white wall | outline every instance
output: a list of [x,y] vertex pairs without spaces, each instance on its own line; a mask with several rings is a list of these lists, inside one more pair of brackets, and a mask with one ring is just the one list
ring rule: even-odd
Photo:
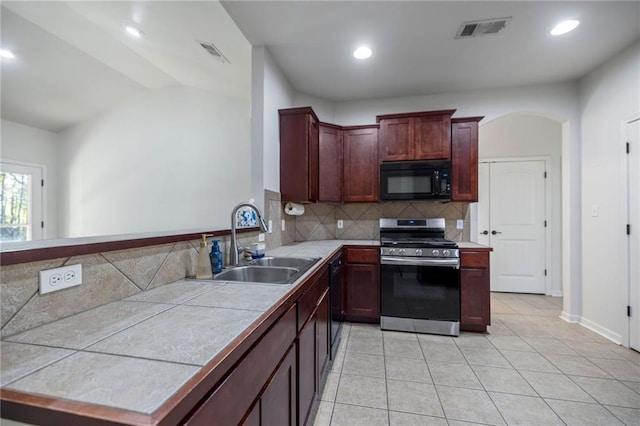
[[58,193],[58,164],[56,152],[57,148],[57,137],[55,133],[9,121],[3,119],[1,123],[0,152],[0,161],[14,161],[43,166],[45,174],[45,199],[46,203],[44,213],[45,228],[43,238],[58,238],[58,209],[57,205]]
[[375,116],[380,114],[447,109],[458,109],[453,117],[476,116],[486,116],[481,125],[499,117],[515,113],[523,113],[540,115],[562,122],[562,268],[563,318],[572,321],[578,321],[581,315],[582,283],[581,249],[580,148],[580,118],[578,104],[578,87],[574,82],[501,89],[450,93],[419,96],[391,98],[339,103],[335,108],[335,124],[346,125],[353,125],[375,123]]
[[[640,113],[640,43],[636,43],[611,60],[593,71],[580,82],[580,106],[582,114],[582,189],[583,257],[583,323],[615,341],[628,342],[626,308],[627,300],[626,253],[627,237],[625,233],[627,203],[625,191],[626,185],[626,158],[624,142],[623,121]],[[591,208],[598,205],[598,217],[592,217]]]
[[59,167],[61,171],[60,186],[66,190],[60,192],[60,237],[67,237],[200,229],[227,229],[230,225],[230,212],[233,205],[249,198],[251,166],[250,157],[249,104],[245,101],[225,98],[202,90],[181,86],[150,91],[90,121],[74,127],[60,134]]
[[280,185],[279,180],[280,172],[279,167],[280,163],[279,158],[279,118],[278,109],[294,107],[294,93],[289,83],[271,57],[270,53],[265,48],[261,48],[265,51],[264,72],[264,157],[263,161],[264,167],[264,188],[279,192]]
[[548,182],[549,196],[551,202],[550,215],[547,219],[548,223],[548,234],[550,238],[550,252],[548,258],[551,263],[547,265],[549,285],[547,293],[558,297],[562,295],[561,275],[562,234],[561,219],[561,163],[562,141],[562,127],[559,122],[543,117],[531,115],[513,114],[498,118],[481,126],[479,130],[479,160],[500,158],[545,157],[549,158]]

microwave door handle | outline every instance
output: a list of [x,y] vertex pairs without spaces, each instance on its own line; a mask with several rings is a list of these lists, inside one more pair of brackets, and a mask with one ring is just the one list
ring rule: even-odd
[[434,171],[432,177],[432,194],[437,195],[441,194],[440,193],[440,182],[439,173],[436,171]]

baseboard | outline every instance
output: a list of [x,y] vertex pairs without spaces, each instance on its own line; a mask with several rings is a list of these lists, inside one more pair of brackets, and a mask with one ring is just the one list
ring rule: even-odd
[[580,325],[586,328],[619,345],[623,344],[622,343],[622,337],[621,335],[610,330],[588,319],[582,318],[579,322]]
[[571,323],[578,323],[582,320],[580,315],[572,315],[564,311],[562,311],[560,315],[560,318],[565,321]]

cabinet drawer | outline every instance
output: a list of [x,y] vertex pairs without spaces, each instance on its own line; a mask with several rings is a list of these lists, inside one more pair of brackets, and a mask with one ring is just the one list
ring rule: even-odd
[[346,248],[346,263],[353,263],[376,264],[380,263],[380,250],[377,248]]
[[479,251],[471,252],[461,251],[460,253],[461,267],[465,268],[466,267],[485,268],[489,267],[489,251]]
[[321,271],[318,271],[312,279],[312,283],[303,295],[298,300],[298,316],[297,331],[301,330],[315,308],[320,298],[328,286],[328,268],[324,267]]
[[319,295],[319,277],[316,277],[313,283],[301,297],[298,301],[298,318],[297,327],[298,331],[301,330],[311,314],[317,303]]

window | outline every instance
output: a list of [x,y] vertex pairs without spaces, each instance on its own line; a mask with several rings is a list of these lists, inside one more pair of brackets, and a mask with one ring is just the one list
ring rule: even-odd
[[12,242],[36,240],[42,239],[43,235],[42,190],[42,184],[43,168],[37,166],[3,162],[0,165],[0,242]]

